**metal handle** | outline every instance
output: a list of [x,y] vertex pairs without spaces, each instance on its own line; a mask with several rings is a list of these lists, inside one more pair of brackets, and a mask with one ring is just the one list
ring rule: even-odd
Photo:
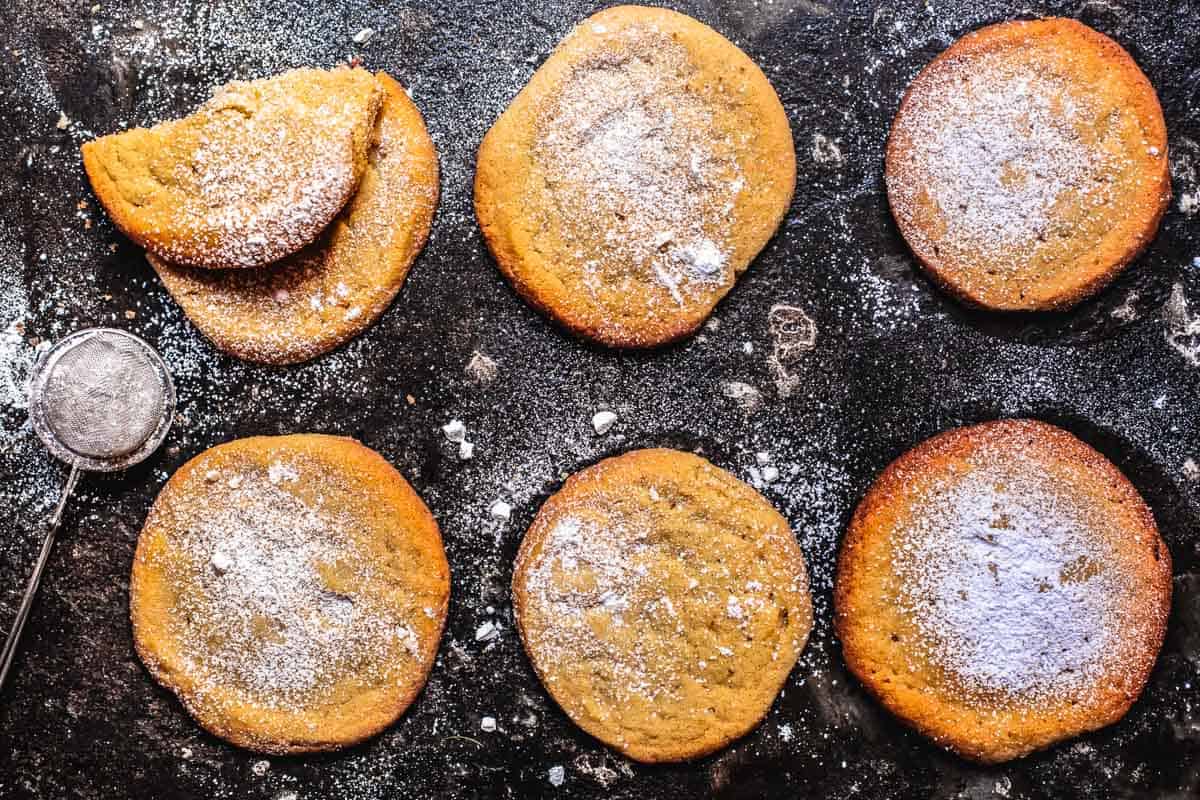
[[57,506],[50,520],[43,544],[9,634],[0,657],[0,691],[2,691],[35,595],[39,587],[41,576],[47,561],[68,500],[76,485],[80,471],[78,465],[73,465],[60,496]]

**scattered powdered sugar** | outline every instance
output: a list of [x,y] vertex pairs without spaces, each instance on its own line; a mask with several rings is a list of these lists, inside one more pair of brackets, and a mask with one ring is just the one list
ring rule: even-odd
[[[919,224],[905,224],[917,216],[926,196],[936,202],[945,229],[919,245],[933,252],[948,247],[987,252],[995,248],[1026,245],[1051,237],[1054,209],[1065,197],[1089,195],[1089,202],[1099,205],[1107,200],[1106,182],[1093,179],[1110,171],[1112,157],[1101,147],[1090,147],[1080,139],[1075,126],[1088,112],[1083,106],[1087,101],[1066,90],[1054,77],[1031,71],[1017,71],[999,55],[987,55],[942,66],[927,88],[916,83],[904,112],[895,119],[896,130],[903,131],[908,153],[900,158],[907,166],[889,176],[888,191],[906,236],[930,236]],[[950,77],[954,77],[953,89],[942,91]]]
[[772,352],[767,362],[775,378],[776,387],[782,397],[789,397],[801,381],[795,369],[805,354],[816,347],[817,327],[812,318],[802,308],[784,304],[776,304],[768,311],[768,324],[773,344]]
[[27,404],[27,394],[30,371],[36,358],[38,348],[30,344],[25,334],[25,326],[29,311],[25,290],[18,277],[8,272],[0,272],[0,405],[23,410]]
[[499,375],[499,368],[496,361],[481,351],[475,350],[465,368],[466,374],[475,385],[485,386],[493,383]]
[[754,385],[741,381],[727,381],[722,384],[721,389],[723,396],[731,400],[739,407],[748,414],[757,411],[763,404],[763,398],[761,393]]
[[1026,699],[1084,691],[1104,674],[1121,633],[1119,606],[1126,589],[1108,545],[1093,529],[1094,515],[1034,462],[1021,460],[1015,468],[1001,467],[982,454],[980,463],[966,475],[949,478],[929,490],[903,533],[905,543],[900,571],[904,584],[898,601],[923,637],[921,642],[935,662],[975,692],[996,692]]
[[835,166],[840,166],[846,161],[837,141],[826,136],[819,132],[813,132],[810,155],[814,162],[821,164],[831,164]]
[[1165,337],[1168,343],[1193,366],[1200,367],[1200,313],[1191,313],[1189,302],[1185,294],[1182,284],[1176,283],[1163,311]]
[[389,676],[400,666],[393,656],[398,647],[414,655],[419,651],[414,632],[367,595],[335,592],[323,575],[332,570],[347,570],[355,584],[369,581],[373,568],[352,539],[353,521],[321,504],[310,505],[278,485],[281,480],[297,480],[301,474],[296,465],[276,461],[266,476],[251,472],[221,473],[216,481],[205,481],[207,503],[174,502],[169,511],[175,517],[173,546],[187,560],[178,573],[166,577],[176,585],[177,599],[168,625],[178,639],[190,674],[199,678],[201,688],[231,687],[257,706],[298,710],[331,689],[335,681],[359,672],[365,663]]
[[693,293],[706,293],[733,280],[730,256],[721,231],[732,224],[731,212],[746,183],[736,157],[737,141],[714,133],[713,109],[685,87],[682,78],[696,71],[684,47],[650,26],[631,26],[613,34],[615,38],[577,64],[556,94],[542,104],[533,153],[552,186],[561,183],[552,215],[566,247],[580,247],[569,255],[586,259],[585,287],[598,296],[604,291],[630,292],[639,284],[658,284],[677,305],[685,305]]
[[591,421],[592,428],[597,435],[603,435],[608,433],[613,427],[618,420],[618,416],[613,411],[603,410],[594,414]]
[[[763,556],[780,545],[774,534],[747,522],[738,535],[696,530],[694,538],[678,538],[656,522],[652,506],[632,513],[612,510],[627,505],[607,494],[558,513],[524,565],[518,591],[523,592],[522,631],[527,648],[552,693],[561,699],[559,680],[573,681],[586,672],[593,686],[585,714],[608,722],[631,703],[657,702],[665,719],[676,713],[676,703],[693,704],[684,687],[712,687],[715,699],[726,685],[748,686],[739,669],[743,648],[760,648],[774,661],[784,659],[796,645],[794,628],[786,624],[789,614],[799,614],[797,593],[807,591],[803,576],[790,573],[789,560]],[[624,492],[646,492],[643,499],[674,509],[674,502],[654,490],[631,485]],[[623,738],[628,733],[619,722],[613,735]],[[661,489],[679,498],[679,487]]]

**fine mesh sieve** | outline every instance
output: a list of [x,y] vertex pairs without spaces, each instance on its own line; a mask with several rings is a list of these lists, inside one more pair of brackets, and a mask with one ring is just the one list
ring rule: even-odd
[[30,413],[34,429],[53,454],[72,465],[90,471],[111,471],[131,466],[148,456],[164,439],[174,411],[175,397],[170,375],[158,354],[138,337],[116,329],[89,329],[72,334],[58,343],[40,359],[30,386]]
[[7,675],[67,501],[82,471],[115,471],[139,463],[156,450],[167,434],[174,414],[176,398],[170,374],[159,355],[140,338],[117,329],[94,328],[73,333],[49,349],[36,364],[29,388],[29,412],[33,429],[52,453],[72,467],[48,527],[39,556],[0,658],[0,689]]

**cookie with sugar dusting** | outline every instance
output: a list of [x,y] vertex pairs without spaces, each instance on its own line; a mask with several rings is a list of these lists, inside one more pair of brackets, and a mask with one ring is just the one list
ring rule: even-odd
[[604,10],[581,23],[556,49],[487,134],[479,149],[475,185],[475,208],[484,236],[503,273],[526,300],[575,334],[614,347],[647,347],[678,340],[696,330],[772,236],[789,206],[795,184],[795,160],[789,123],[776,93],[759,68],[733,44],[699,21],[666,9],[624,6]]
[[183,265],[208,268],[255,267],[274,262],[307,246],[330,224],[355,191],[367,165],[368,152],[383,93],[372,74],[359,68],[340,67],[329,70],[307,68],[293,70],[272,78],[226,84],[192,115],[148,128],[134,128],[83,144],[83,163],[96,196],[119,229],[137,243],[163,259]]
[[608,745],[641,762],[681,761],[709,754],[750,731],[767,712],[800,655],[812,626],[812,610],[804,558],[786,520],[755,490],[697,455],[665,449],[648,449],[607,459],[573,476],[542,507],[520,546],[513,579],[514,613],[526,651],[546,689],[576,724]]
[[1153,239],[1171,197],[1165,121],[1154,89],[1125,49],[1104,35],[1070,18],[1001,23],[967,34],[927,65],[910,85],[893,122],[886,152],[886,183],[891,210],[903,236],[925,270],[948,292],[973,305],[1002,312],[1067,309],[1107,285]]
[[1093,449],[1062,429],[1032,420],[1005,420],[947,431],[905,453],[881,474],[855,512],[841,548],[835,590],[835,623],[849,668],[889,711],[928,737],[972,760],[1001,763],[1120,720],[1142,691],[1163,641],[1171,597],[1171,558],[1145,502],[1118,469]]
[[323,354],[361,333],[378,319],[394,299],[427,238],[438,199],[438,169],[436,152],[420,113],[400,84],[381,72],[376,77],[385,94],[373,145],[359,188],[324,234],[312,245],[276,263],[253,270],[209,270],[175,265],[150,254],[146,256],[165,286],[192,321],[221,350],[250,361],[277,364],[297,363]]
[[130,611],[136,650],[155,680],[174,692],[204,729],[243,748],[277,754],[325,751],[348,746],[378,733],[401,716],[420,691],[433,664],[447,612],[449,572],[438,528],[429,510],[400,474],[375,452],[350,439],[312,434],[241,439],[209,449],[182,466],[163,488],[150,511],[138,543],[130,583]]

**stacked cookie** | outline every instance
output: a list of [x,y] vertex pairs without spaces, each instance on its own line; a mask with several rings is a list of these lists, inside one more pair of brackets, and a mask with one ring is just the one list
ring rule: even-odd
[[146,129],[135,129],[100,138],[83,146],[84,165],[95,192],[118,228],[147,251],[148,260],[190,319],[221,349],[246,360],[279,364],[302,362],[335,348],[370,326],[392,302],[428,235],[438,195],[436,154],[419,111],[395,79],[356,68],[340,67],[332,70],[298,69],[273,78],[225,85],[192,116]]

